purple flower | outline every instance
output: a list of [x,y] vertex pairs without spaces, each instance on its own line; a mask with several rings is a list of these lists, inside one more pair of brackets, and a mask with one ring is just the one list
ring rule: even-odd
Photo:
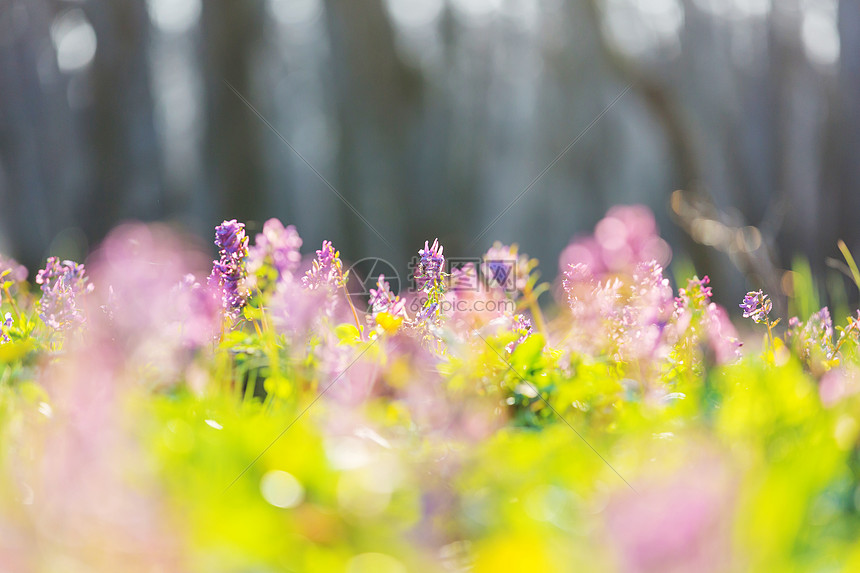
[[439,302],[435,301],[431,302],[428,301],[419,312],[416,317],[416,323],[422,323],[426,321],[434,320],[439,318],[441,313],[441,308]]
[[385,280],[384,275],[380,274],[377,280],[377,289],[370,289],[369,307],[373,317],[383,312],[389,313],[393,316],[399,316],[406,319],[405,301],[404,301],[390,290],[390,284]]
[[11,341],[8,335],[8,330],[12,327],[13,323],[13,318],[11,314],[7,312],[5,315],[5,320],[2,324],[3,328],[0,332],[0,344],[7,343]]
[[824,306],[818,313],[814,313],[810,319],[810,322],[816,325],[816,329],[820,330],[823,337],[828,342],[832,341],[833,335],[833,327],[831,315],[828,307]]
[[285,280],[291,277],[298,268],[301,261],[300,249],[303,242],[294,226],[285,227],[279,219],[271,218],[264,224],[262,232],[255,237],[255,245],[249,249],[248,271],[251,275],[258,270],[268,261],[277,272],[279,281]]
[[414,273],[418,287],[426,292],[430,289],[438,288],[444,275],[445,259],[443,253],[444,247],[439,245],[438,239],[435,239],[431,247],[428,241],[425,241],[425,247],[419,250],[419,260]]
[[810,362],[817,355],[829,359],[833,353],[833,348],[832,344],[834,331],[831,317],[828,307],[825,306],[815,313],[804,323],[796,317],[792,317],[789,321],[789,327],[785,335],[785,340],[793,345],[796,351],[805,361]]
[[215,244],[219,249],[220,259],[213,261],[213,267],[208,281],[210,286],[220,288],[222,297],[222,305],[225,312],[235,320],[246,303],[246,294],[243,283],[246,275],[245,259],[248,255],[248,238],[245,232],[245,225],[234,220],[225,221],[215,229]]
[[426,333],[428,327],[437,327],[441,324],[442,316],[442,303],[447,286],[445,280],[447,275],[444,271],[445,265],[445,258],[443,254],[443,248],[436,238],[432,246],[426,240],[424,248],[419,250],[419,259],[414,271],[417,286],[426,296],[421,309],[418,313],[415,320],[415,325],[421,325]]
[[75,328],[85,322],[85,315],[80,305],[79,297],[93,290],[93,285],[89,284],[84,265],[67,260],[60,262],[57,257],[49,257],[47,261],[46,267],[38,272],[36,278],[36,283],[41,285],[42,295],[39,303],[40,315],[44,323],[55,330],[60,331]]
[[761,290],[748,292],[739,306],[743,311],[743,318],[752,318],[754,322],[758,323],[766,321],[769,313],[772,309],[772,303],[767,295]]
[[247,245],[247,237],[245,231],[245,225],[235,219],[228,221],[223,221],[222,225],[216,227],[215,234],[215,243],[219,249],[228,253],[237,253],[246,249]]
[[686,288],[679,289],[679,295],[675,300],[674,320],[680,334],[697,343],[706,343],[717,363],[727,363],[739,358],[741,344],[725,309],[710,300],[712,296],[712,289],[709,285],[710,281],[708,275],[701,278],[695,277],[688,280]]
[[522,314],[518,314],[513,317],[512,331],[520,336],[518,339],[507,344],[506,349],[508,353],[513,353],[515,349],[529,337],[533,332],[531,320]]
[[701,309],[706,307],[712,296],[712,287],[708,286],[710,282],[709,276],[706,275],[700,279],[696,276],[688,280],[687,287],[679,289],[679,296],[676,302],[681,305],[690,308]]
[[578,352],[609,355],[618,360],[638,365],[639,374],[646,378],[659,376],[659,361],[668,357],[680,339],[685,338],[697,345],[707,343],[720,363],[734,359],[738,345],[731,326],[722,309],[710,301],[711,293],[708,277],[691,279],[676,299],[661,266],[654,260],[639,263],[630,277],[624,275],[598,282],[589,267],[581,263],[569,266],[563,282],[567,295],[573,321],[571,331],[566,340],[567,346]]
[[346,277],[343,272],[343,265],[338,252],[334,248],[330,241],[324,240],[321,249],[316,251],[317,257],[313,262],[311,269],[308,270],[302,280],[302,284],[306,288],[313,290],[323,287],[328,287],[335,289],[345,285],[346,281]]

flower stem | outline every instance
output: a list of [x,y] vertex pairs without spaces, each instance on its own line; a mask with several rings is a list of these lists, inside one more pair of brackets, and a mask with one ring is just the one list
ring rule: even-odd
[[[346,288],[346,281],[341,280],[341,285],[343,289],[348,303],[352,312],[359,335],[360,339],[362,336],[362,328],[355,308],[348,291]],[[341,273],[341,279],[343,277]]]
[[21,315],[16,303],[9,290],[8,286],[4,285],[3,290],[10,303],[12,309],[15,317],[16,323],[21,324]]
[[527,284],[523,291],[525,305],[528,307],[535,321],[535,325],[538,331],[544,335],[545,339],[549,342],[549,333],[547,325],[538,301],[539,296],[544,292],[539,286],[538,290],[541,291],[536,295],[530,284]]
[[535,320],[535,324],[537,327],[539,332],[541,332],[548,341],[549,333],[545,320],[540,307],[535,298],[531,298],[528,302],[529,307]]
[[832,356],[835,357],[838,352],[845,341],[848,337],[848,334],[854,329],[858,322],[852,322],[848,328],[842,332],[842,335],[837,345],[833,351]]

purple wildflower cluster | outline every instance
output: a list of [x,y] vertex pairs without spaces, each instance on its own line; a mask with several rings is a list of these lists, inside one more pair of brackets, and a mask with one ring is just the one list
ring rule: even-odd
[[513,353],[515,349],[527,339],[533,332],[531,320],[522,314],[518,314],[513,317],[512,327],[512,331],[519,336],[517,339],[507,344],[505,348],[508,353]]
[[279,219],[273,218],[265,222],[261,233],[255,237],[255,243],[249,250],[247,269],[250,276],[255,275],[264,265],[269,264],[277,273],[276,281],[283,281],[291,279],[301,263],[301,256],[300,249],[303,242],[296,229],[293,225],[285,227]]
[[11,313],[6,312],[5,316],[5,320],[2,324],[2,330],[0,330],[0,344],[8,343],[11,339],[9,338],[8,333],[9,329],[11,329],[14,323]]
[[369,320],[372,322],[376,322],[380,313],[386,313],[394,317],[405,319],[407,315],[405,307],[405,301],[391,291],[389,282],[385,280],[384,275],[380,274],[377,280],[377,288],[369,291],[370,295],[369,304],[370,313]]
[[93,285],[88,282],[84,265],[69,260],[61,261],[56,257],[51,257],[47,259],[46,267],[38,272],[35,280],[40,286],[42,294],[39,304],[40,316],[45,324],[57,331],[61,331],[73,329],[85,323],[86,317],[82,304],[81,297],[93,290]]
[[751,318],[755,323],[768,322],[768,316],[772,309],[772,303],[768,295],[759,290],[757,291],[748,292],[739,306],[743,311],[744,318]]
[[571,331],[565,338],[571,351],[588,355],[605,353],[629,364],[650,365],[655,369],[648,376],[656,375],[662,362],[680,360],[678,343],[693,336],[696,345],[706,345],[722,363],[737,356],[738,342],[725,310],[710,302],[711,292],[707,277],[693,280],[674,297],[668,280],[663,275],[663,267],[671,258],[671,249],[659,235],[653,214],[643,206],[619,206],[611,209],[597,225],[593,235],[576,238],[562,253],[559,260],[563,278],[561,286],[567,298],[573,321]]
[[797,317],[790,317],[785,335],[785,341],[793,347],[798,355],[805,363],[810,364],[814,361],[831,359],[834,353],[833,340],[834,331],[832,319],[829,308],[825,306],[811,315],[807,321],[803,322]]
[[607,354],[624,363],[637,365],[643,376],[657,376],[661,362],[683,360],[681,344],[703,345],[711,351],[716,361],[722,363],[737,359],[740,344],[725,311],[710,300],[711,292],[708,277],[691,279],[675,298],[661,266],[655,261],[639,264],[631,275],[616,275],[603,281],[598,280],[585,264],[570,265],[563,282],[573,319],[570,332],[566,338],[569,348],[578,353],[589,355]]
[[312,262],[312,266],[306,273],[302,280],[303,286],[311,290],[323,288],[330,288],[334,290],[342,287],[346,284],[347,276],[343,269],[343,264],[340,256],[339,251],[335,250],[331,242],[327,241],[323,241],[321,249],[316,251],[317,258]]
[[443,253],[444,247],[440,246],[437,238],[431,246],[426,240],[424,248],[419,250],[419,260],[414,271],[414,276],[417,286],[426,298],[422,307],[415,319],[415,323],[427,327],[438,327],[441,321],[442,313],[441,307],[446,290],[445,258]]
[[[511,298],[517,296],[518,291],[511,292],[505,284],[512,266],[505,270],[505,277],[489,281],[486,288],[477,288],[477,266],[472,262],[453,268],[450,278],[445,272],[444,249],[436,238],[432,245],[426,240],[412,273],[419,291],[404,299],[394,294],[384,276],[378,278],[376,288],[370,290],[368,321],[372,329],[371,337],[399,330],[422,341],[436,352],[444,352],[443,335],[446,339],[463,341],[475,330],[489,325],[496,332],[515,334],[513,341],[506,346],[510,352],[533,333],[530,318],[515,312],[517,305]],[[530,268],[532,264],[526,256],[517,256],[516,247],[505,247],[498,242],[482,261],[484,265],[490,261],[511,265],[520,258],[524,269]],[[448,289],[449,280],[456,288]],[[407,306],[414,314],[407,312]]]
[[713,292],[710,286],[710,277],[706,275],[701,278],[695,277],[689,279],[686,288],[680,288],[676,303],[691,308],[705,308],[709,303]]
[[422,295],[411,301],[417,314],[411,318],[406,307],[407,301],[392,292],[389,283],[382,274],[378,277],[376,287],[370,290],[368,323],[376,330],[374,336],[386,330],[396,330],[402,326],[405,331],[412,333],[421,332],[423,336],[429,336],[427,330],[442,323],[441,304],[446,291],[445,276],[445,260],[442,249],[437,240],[431,246],[427,240],[423,249],[419,249],[419,259],[414,269],[413,276]]
[[[454,284],[486,284],[487,288],[450,288],[442,245],[425,241],[414,274],[421,288],[398,294],[383,274],[370,291],[367,323],[346,315],[347,266],[329,240],[303,262],[297,230],[268,220],[251,247],[242,224],[227,220],[215,230],[219,254],[210,275],[209,256],[188,248],[189,241],[157,225],[126,225],[112,232],[84,265],[52,258],[36,277],[42,293],[1,280],[0,346],[5,368],[1,388],[10,413],[0,423],[7,444],[0,496],[0,560],[5,570],[28,571],[56,563],[114,572],[135,564],[142,570],[212,569],[206,550],[220,543],[243,562],[291,564],[315,571],[332,562],[346,570],[497,570],[548,570],[555,563],[594,563],[596,568],[633,572],[722,571],[754,562],[763,570],[784,570],[791,560],[772,548],[735,547],[738,536],[772,537],[767,518],[755,532],[748,527],[775,499],[747,474],[766,475],[799,516],[831,492],[856,492],[857,411],[860,404],[860,313],[836,325],[827,306],[803,321],[790,319],[785,348],[773,337],[772,301],[761,291],[749,293],[741,305],[747,318],[766,323],[773,353],[711,370],[737,358],[739,345],[725,310],[713,302],[709,277],[694,277],[675,290],[658,258],[641,258],[655,232],[616,213],[593,240],[595,261],[569,263],[556,289],[537,283],[536,263],[513,247],[496,243],[483,257],[449,271]],[[835,548],[826,533],[854,527],[856,509],[849,503],[829,508],[820,528],[799,519],[776,540],[791,552],[799,540],[824,540],[802,556],[803,564],[825,564],[856,549],[848,543]],[[291,534],[283,554],[254,553],[259,545],[228,528],[239,504],[273,531]],[[300,451],[282,443],[245,473],[261,435],[320,401],[296,436]],[[567,421],[575,422],[597,454],[584,461],[559,457],[557,444],[571,440]],[[186,548],[175,514],[184,510],[216,524]],[[536,300],[549,290],[563,307],[545,320]],[[353,540],[383,541],[385,554],[366,553]],[[81,336],[56,336],[56,332],[84,322]],[[525,459],[541,483],[519,476]],[[512,498],[524,500],[525,511],[510,511]],[[619,224],[625,229],[623,242],[610,236]],[[806,467],[816,463],[826,470],[810,477]],[[476,518],[499,527],[471,527]],[[34,307],[48,326],[34,323]]]
[[[860,309],[855,316],[847,316],[847,324],[843,327],[835,327],[829,308],[825,306],[810,315],[806,321],[802,321],[796,316],[789,318],[788,325],[782,340],[800,360],[808,371],[816,376],[822,376],[822,395],[831,393],[835,381],[843,379],[844,371],[834,374],[833,369],[838,366],[844,357],[840,352],[847,341],[851,340],[856,344],[860,338]],[[744,317],[752,319],[756,323],[765,323],[767,330],[767,337],[771,356],[776,356],[778,350],[783,348],[774,332],[781,319],[772,320],[769,316],[773,305],[768,295],[759,290],[747,293],[740,305]],[[834,340],[835,330],[839,330],[839,336]],[[829,388],[825,393],[824,388]]]
[[225,314],[235,320],[246,303],[247,296],[243,282],[246,276],[245,260],[248,255],[248,238],[245,232],[245,225],[234,219],[229,221],[225,220],[215,231],[215,244],[219,250],[219,259],[214,261],[212,270],[208,281],[210,286],[219,288],[221,292],[222,304]]
[[710,280],[707,275],[701,278],[695,277],[689,279],[685,288],[681,288],[675,302],[677,320],[687,328],[686,337],[694,344],[706,344],[717,363],[725,363],[739,358],[742,345],[725,309],[711,301],[712,289],[709,285]]
[[425,247],[419,250],[419,260],[414,272],[414,276],[419,289],[425,292],[440,288],[439,286],[445,275],[445,258],[443,254],[444,248],[439,245],[438,239],[435,239],[433,245],[429,245],[429,241],[425,241]]
[[659,265],[654,261],[639,266],[633,274],[627,277],[617,276],[599,282],[585,264],[571,265],[563,282],[573,319],[570,332],[567,338],[569,347],[576,352],[596,355],[604,352],[625,361],[637,362],[665,357],[672,342],[670,335],[672,331],[665,329],[672,312],[672,293]]

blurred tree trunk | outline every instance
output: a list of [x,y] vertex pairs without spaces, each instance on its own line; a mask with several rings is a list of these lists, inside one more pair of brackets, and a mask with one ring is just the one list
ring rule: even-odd
[[[340,130],[337,177],[331,183],[377,230],[383,238],[395,248],[395,252],[385,249],[386,255],[401,259],[405,232],[402,205],[409,196],[409,163],[414,161],[416,142],[410,140],[416,120],[422,92],[422,80],[418,72],[404,64],[398,56],[392,26],[382,0],[324,0],[331,47],[336,104]],[[372,231],[345,205],[341,203],[339,212],[343,238],[352,245],[353,256],[375,256],[383,246]],[[375,252],[366,250],[372,244]]]
[[[53,15],[48,5],[38,0],[28,1],[0,0],[0,116],[0,226],[0,241],[8,241],[10,250],[3,253],[13,255],[32,268],[38,264],[50,239],[52,220],[50,206],[51,191],[56,183],[55,174],[68,164],[61,158],[62,148],[49,149],[51,141],[46,138],[52,124],[56,127],[69,124],[49,111],[53,108],[65,108],[65,95],[60,82],[45,85],[37,72],[39,60],[45,41],[49,41],[49,30]],[[45,164],[45,155],[53,158],[53,173]]]
[[[6,160],[0,167],[0,190],[4,197],[4,234],[13,234],[23,260],[32,268],[40,264],[54,236],[67,227],[80,227],[91,243],[100,240],[117,221],[127,218],[155,219],[164,215],[158,140],[154,122],[148,61],[149,20],[145,0],[93,0],[70,6],[34,1],[18,2],[7,0],[0,5],[0,19],[6,31],[0,44],[0,85],[4,86],[0,108],[0,150]],[[57,68],[56,53],[51,47],[50,30],[55,18],[69,9],[81,9],[96,34],[97,44],[93,61],[85,68],[62,72]]]
[[801,41],[802,11],[798,0],[784,0],[773,5],[770,34],[772,100],[775,111],[775,129],[772,138],[776,145],[774,160],[776,179],[764,227],[772,225],[780,250],[780,262],[788,267],[793,253],[805,255],[816,269],[823,270],[823,253],[821,249],[821,226],[818,219],[820,195],[820,158],[815,151],[820,148],[822,84],[809,64]]
[[90,74],[92,85],[92,104],[84,113],[82,118],[89,127],[95,172],[93,192],[84,212],[79,214],[86,234],[97,241],[122,219],[153,220],[164,217],[167,211],[161,167],[158,135],[155,127],[149,67],[149,40],[150,24],[145,0],[94,0],[83,5],[96,33],[98,46]]
[[840,209],[838,222],[842,237],[852,249],[856,257],[860,252],[860,228],[858,228],[858,216],[860,212],[860,145],[860,3],[856,0],[841,0],[839,4],[838,23],[841,42],[840,78],[841,106],[841,130],[840,145],[841,177],[839,199]]
[[[665,204],[668,204],[668,196],[676,189],[681,189],[714,204],[703,176],[699,158],[702,154],[702,142],[695,138],[697,134],[673,90],[652,71],[646,69],[634,59],[622,51],[607,35],[603,14],[599,0],[587,0],[586,7],[595,27],[600,45],[611,67],[633,91],[632,97],[639,96],[662,130],[672,159],[673,185],[668,189]],[[702,246],[685,233],[680,236],[684,248],[697,269],[713,268],[713,249]]]
[[267,115],[254,91],[253,72],[258,43],[262,36],[264,3],[260,0],[206,0],[202,3],[201,28],[201,55],[207,99],[205,144],[204,148],[207,195],[212,198],[213,204],[202,217],[212,219],[208,227],[224,218],[248,221],[265,216],[263,136],[267,128],[228,86],[227,81],[263,115]]

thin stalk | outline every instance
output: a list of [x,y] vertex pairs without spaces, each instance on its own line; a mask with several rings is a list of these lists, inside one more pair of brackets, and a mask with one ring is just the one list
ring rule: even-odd
[[774,338],[772,330],[772,324],[767,316],[765,316],[765,320],[767,328],[768,336],[770,347],[772,352],[775,352],[775,345]]
[[546,321],[539,304],[539,296],[548,290],[546,283],[539,285],[536,289],[532,288],[531,283],[527,283],[523,290],[523,297],[521,301],[518,305],[518,310],[525,308],[529,309],[534,319],[538,332],[542,333],[549,344],[549,331]]
[[848,334],[855,328],[858,323],[856,321],[851,323],[847,329],[843,331],[839,341],[832,354],[835,357],[838,352],[845,341],[848,337]]
[[362,336],[362,330],[358,316],[355,308],[348,291],[347,292],[345,281],[342,285],[346,298],[352,312],[355,323],[359,333],[360,339]]
[[253,369],[250,373],[243,398],[242,402],[244,404],[250,401],[252,398],[256,389],[256,386],[258,378],[258,369]]
[[270,329],[269,323],[265,309],[263,304],[261,302],[260,307],[262,328],[265,333],[268,333]]
[[4,284],[3,290],[6,296],[9,301],[15,317],[16,323],[20,324],[21,320],[21,315],[16,303],[9,290],[9,286]]

